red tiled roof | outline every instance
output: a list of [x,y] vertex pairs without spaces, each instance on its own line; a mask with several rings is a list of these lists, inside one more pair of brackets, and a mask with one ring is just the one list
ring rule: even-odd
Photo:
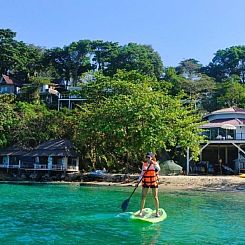
[[14,85],[20,87],[24,85],[24,82],[19,81],[14,78],[10,78],[9,76],[2,74],[3,82],[3,84],[10,85]]

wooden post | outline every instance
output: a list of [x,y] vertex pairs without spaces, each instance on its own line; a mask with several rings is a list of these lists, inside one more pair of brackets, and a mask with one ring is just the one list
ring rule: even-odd
[[190,158],[189,154],[190,156],[189,151],[189,147],[187,147],[187,153],[186,166],[186,174],[189,175],[189,165]]
[[238,167],[238,172],[240,175],[240,158],[241,158],[240,154],[240,150],[238,148],[238,165],[237,163]]

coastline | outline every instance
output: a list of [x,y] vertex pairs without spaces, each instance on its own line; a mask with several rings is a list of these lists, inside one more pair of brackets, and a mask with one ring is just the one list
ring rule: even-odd
[[[159,176],[159,192],[170,191],[196,191],[237,191],[245,193],[245,179],[238,176],[191,176],[180,175],[176,176]],[[17,184],[24,185],[47,184],[69,184],[83,186],[106,186],[129,187],[135,187],[138,182],[137,181],[138,175],[128,175],[128,179],[117,178],[122,175],[114,174],[106,174],[104,178],[100,179],[89,179],[85,178],[80,180],[74,181],[64,181],[66,180],[58,181],[44,181],[22,180],[1,180],[0,184]]]
[[245,178],[242,178],[236,175],[237,176],[161,176],[163,181],[161,185],[160,183],[159,190],[173,189],[172,188],[176,190],[191,190],[214,191],[245,191]]
[[[241,178],[238,176],[189,176],[180,175],[176,176],[159,176],[159,192],[164,191],[192,190],[209,191],[243,191],[245,194],[245,178]],[[118,186],[122,187],[125,186],[130,187],[135,187],[137,183],[136,181],[131,181],[126,183],[124,182],[119,183],[117,182],[95,181],[87,181],[85,182],[80,182],[80,186],[85,185]]]

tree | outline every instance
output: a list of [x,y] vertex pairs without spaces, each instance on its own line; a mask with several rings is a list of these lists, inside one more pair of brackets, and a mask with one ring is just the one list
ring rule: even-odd
[[239,83],[239,77],[235,76],[233,76],[229,79],[226,80],[228,81],[223,82],[222,85],[219,85],[217,91],[217,104],[219,108],[228,107],[234,107],[232,106],[241,107],[245,107],[245,88],[244,84]]
[[76,85],[78,81],[80,76],[85,72],[91,69],[91,41],[87,40],[81,40],[77,42],[73,42],[68,46],[64,46],[64,48],[56,48],[49,50],[47,50],[44,56],[43,63],[45,64],[49,64],[50,66],[55,68],[60,78],[64,78],[67,80],[73,81],[73,85]]
[[205,68],[204,69],[207,75],[214,77],[216,81],[221,82],[225,80],[233,75],[236,75],[240,77],[240,82],[244,83],[245,81],[245,45],[240,45],[242,46],[233,46],[229,48],[222,50],[218,50],[215,54],[214,58],[213,58],[211,63]]
[[96,81],[92,81],[83,86],[89,90],[96,91],[99,95],[103,94],[105,96],[91,97],[91,93],[89,93],[87,104],[77,111],[79,123],[78,129],[76,137],[79,148],[83,150],[91,159],[93,163],[104,161],[103,163],[119,165],[123,162],[133,163],[135,168],[146,151],[156,151],[162,149],[169,150],[171,147],[182,146],[184,151],[188,145],[193,151],[193,155],[197,156],[199,149],[199,144],[202,137],[198,135],[199,130],[197,126],[200,118],[188,108],[182,105],[180,98],[175,98],[165,93],[156,86],[157,81],[147,81],[147,77],[138,82],[122,79],[126,76],[121,73],[121,80],[117,74],[111,79],[101,76],[96,77]]
[[153,76],[159,79],[163,76],[163,64],[159,55],[151,46],[147,45],[141,45],[134,43],[130,43],[119,48],[118,53],[112,56],[109,62],[108,69],[104,73],[112,76],[116,73],[118,69],[128,71],[135,70],[144,75]]
[[73,137],[75,133],[77,121],[72,111],[68,110],[60,111],[53,110],[49,110],[44,104],[32,104],[24,102],[17,101],[14,95],[3,94],[5,95],[0,95],[0,147],[5,147],[9,145],[16,144],[22,147],[27,148],[34,147],[43,142],[51,139],[60,138],[74,139]]
[[9,144],[14,142],[12,136],[12,132],[17,130],[18,128],[18,115],[15,110],[15,98],[13,95],[5,94],[4,95],[0,95],[0,105],[1,103],[0,110],[0,147],[3,147]]
[[21,41],[19,42],[14,40],[16,33],[8,29],[0,29],[0,70],[1,74],[7,74],[14,75],[15,78],[26,81],[29,75],[34,75],[35,73],[40,71],[41,67],[41,61],[43,53],[43,49],[39,47],[32,45],[28,45]]
[[6,74],[8,70],[13,68],[14,66],[14,62],[13,58],[15,55],[16,51],[16,47],[17,41],[14,40],[16,33],[12,31],[9,29],[0,29],[0,74]]
[[21,92],[18,97],[23,101],[27,101],[27,102],[36,104],[40,104],[40,90],[43,85],[48,84],[51,82],[50,79],[41,77],[37,77],[33,76],[34,77],[29,77],[29,84],[26,85],[22,87]]
[[200,62],[194,59],[187,59],[180,62],[179,66],[176,67],[176,72],[181,75],[187,79],[192,80],[194,80],[198,78],[200,73],[200,70],[202,66],[202,65],[198,63]]
[[60,120],[64,119],[63,113],[59,112],[55,110],[50,110],[43,104],[32,104],[25,102],[18,102],[16,105],[16,112],[19,116],[19,121],[17,130],[11,131],[11,136],[17,145],[27,148],[31,148],[35,147],[41,143],[47,141],[51,139],[63,138],[64,134],[63,133],[66,128],[67,132],[69,129],[64,126],[66,125],[61,125]]
[[93,63],[92,66],[93,70],[96,70],[104,72],[103,73],[108,69],[108,65],[110,64],[111,60],[115,58],[118,54],[119,50],[119,46],[117,42],[105,42],[101,40],[91,41],[91,50],[93,58],[92,59]]
[[176,73],[176,69],[173,67],[169,67],[165,69],[164,81],[165,80],[171,83],[172,85],[170,91],[171,94],[175,96],[177,95],[182,91],[183,91],[182,83],[186,80],[183,76],[181,76]]
[[102,71],[104,75],[113,76],[118,70],[122,69],[127,71],[136,70],[143,75],[156,76],[159,80],[162,76],[163,72],[163,65],[159,55],[150,45],[141,45],[133,43],[129,43],[128,45],[118,46],[118,43],[110,42],[106,42],[99,40],[94,41],[86,40],[79,40],[81,41],[71,43],[70,45],[63,48],[56,48],[46,51],[43,61],[43,64],[48,64],[51,71],[57,70],[56,71],[60,78],[64,78],[67,80],[73,80],[75,85],[79,80],[80,76],[84,73],[91,70],[96,71]]
[[[173,85],[171,89],[171,94],[176,95],[184,92],[185,96],[184,98],[186,102],[193,104],[195,109],[206,110],[212,108],[208,102],[214,97],[214,93],[216,86],[215,82],[214,82],[213,78],[201,73],[192,71],[185,72],[181,74],[177,74],[175,68],[170,67],[166,69],[165,74],[164,80],[168,81]],[[191,78],[193,79],[188,79],[187,77]]]

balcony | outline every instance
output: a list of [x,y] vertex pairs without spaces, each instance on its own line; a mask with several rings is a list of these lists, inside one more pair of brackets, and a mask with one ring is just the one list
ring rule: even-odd
[[48,165],[48,163],[27,162],[25,161],[26,162],[21,162],[19,166],[19,164],[9,164],[1,162],[0,163],[0,168],[9,169],[19,169],[38,170],[46,170],[59,171],[63,171],[65,170],[73,172],[74,171],[79,171],[79,166],[72,163],[70,166],[70,164],[65,167],[64,166],[63,164],[58,163],[54,163],[50,165]]
[[44,170],[48,170],[48,165],[47,164],[43,164],[35,163],[34,165],[34,169],[37,169],[35,170],[39,169],[40,171],[40,169]]
[[245,133],[237,133],[239,134],[231,135],[220,134],[218,135],[211,135],[203,134],[205,135],[207,140],[232,140],[230,141],[239,140],[239,141],[244,140],[245,142]]
[[209,128],[211,129],[207,129],[202,133],[206,138],[208,140],[223,141],[221,140],[232,141],[236,140],[241,141],[245,140],[245,131],[230,130],[219,128]]
[[4,163],[6,164],[0,164],[0,168],[14,169],[18,169],[19,168],[19,164],[8,164]]
[[64,170],[64,168],[62,164],[52,164],[52,170]]

